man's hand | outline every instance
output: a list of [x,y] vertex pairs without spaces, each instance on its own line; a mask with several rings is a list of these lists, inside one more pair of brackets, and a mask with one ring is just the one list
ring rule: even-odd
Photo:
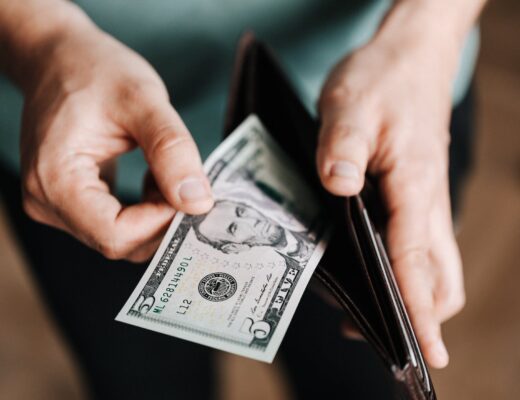
[[[28,214],[36,220],[68,232],[111,259],[124,258],[141,262],[153,254],[176,210],[194,214],[207,212],[213,204],[210,187],[202,168],[199,153],[187,129],[169,102],[167,91],[158,75],[146,61],[132,51],[99,30],[83,14],[70,14],[75,23],[65,23],[66,27],[55,31],[45,43],[33,50],[31,60],[33,64],[24,80],[25,104],[23,116],[21,154],[24,207]],[[142,203],[125,207],[111,193],[110,177],[116,157],[137,147],[142,149],[151,170]]]
[[419,2],[401,2],[390,14],[371,43],[340,62],[332,72],[322,92],[319,106],[322,123],[317,159],[319,173],[323,184],[332,193],[345,196],[357,194],[363,186],[365,170],[378,177],[389,214],[387,238],[391,260],[397,280],[421,346],[430,365],[443,368],[448,362],[448,355],[441,337],[440,324],[460,310],[465,302],[461,262],[452,227],[448,186],[448,166],[449,124],[452,82],[456,71],[461,41],[453,31],[439,28],[439,15],[430,16],[428,11],[411,10],[406,3],[423,3]]

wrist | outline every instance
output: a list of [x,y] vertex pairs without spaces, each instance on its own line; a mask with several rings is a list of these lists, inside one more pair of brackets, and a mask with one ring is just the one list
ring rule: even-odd
[[6,16],[8,21],[1,30],[3,38],[1,45],[6,61],[5,69],[9,77],[24,91],[31,87],[40,78],[57,47],[71,37],[77,34],[90,34],[97,29],[95,26],[79,7],[71,3],[59,1],[52,7],[48,6],[41,9],[35,7],[26,12],[16,13]]
[[460,54],[462,50],[468,29],[464,29],[457,22],[456,14],[448,9],[446,2],[438,0],[430,1],[408,0],[401,0],[396,2],[385,18],[373,40],[372,44],[385,49],[394,57],[412,61],[411,65],[415,68],[420,67],[433,67],[444,71],[448,79],[452,79],[456,72]]
[[475,23],[481,10],[486,2],[486,0],[394,0],[394,5],[390,10],[385,21],[391,24],[396,24],[402,27],[409,29],[419,36],[432,35],[438,36],[448,40],[456,46],[462,47],[467,35]]

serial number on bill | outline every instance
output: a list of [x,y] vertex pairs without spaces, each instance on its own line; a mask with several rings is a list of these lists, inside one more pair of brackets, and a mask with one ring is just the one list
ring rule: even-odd
[[176,271],[170,279],[161,295],[160,300],[163,303],[167,303],[171,299],[177,288],[183,275],[185,274],[188,268],[193,257],[183,257],[179,264],[174,271]]

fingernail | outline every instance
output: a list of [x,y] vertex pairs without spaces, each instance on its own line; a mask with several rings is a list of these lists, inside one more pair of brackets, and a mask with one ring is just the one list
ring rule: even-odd
[[180,185],[178,191],[181,201],[186,202],[194,202],[204,200],[210,197],[210,194],[206,186],[200,178],[186,178]]
[[336,177],[346,178],[351,179],[359,179],[359,171],[358,167],[354,164],[350,162],[344,161],[338,161],[333,164],[330,171],[330,175]]

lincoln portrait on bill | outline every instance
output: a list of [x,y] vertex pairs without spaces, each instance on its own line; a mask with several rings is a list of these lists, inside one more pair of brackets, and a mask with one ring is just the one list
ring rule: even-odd
[[274,249],[284,255],[302,263],[307,261],[311,254],[315,244],[315,240],[311,233],[295,231],[285,227],[250,205],[239,201],[231,200],[217,200],[213,208],[207,214],[192,217],[192,226],[199,241],[203,242],[224,253],[239,253],[258,246],[266,246]]

